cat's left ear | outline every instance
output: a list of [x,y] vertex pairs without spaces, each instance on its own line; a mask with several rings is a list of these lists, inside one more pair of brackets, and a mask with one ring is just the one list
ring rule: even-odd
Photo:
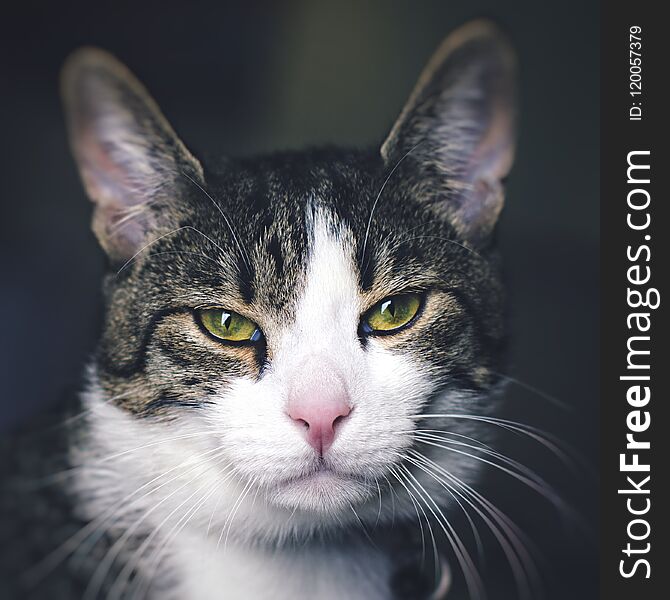
[[71,55],[62,71],[61,88],[71,146],[87,193],[94,204],[92,229],[113,263],[125,262],[140,250],[168,218],[169,208],[181,186],[187,185],[186,176],[196,181],[204,181],[202,167],[181,142],[147,91],[123,64],[105,51],[94,48],[83,48]]
[[516,91],[516,62],[514,53],[506,39],[496,26],[486,21],[475,21],[462,27],[446,38],[424,70],[409,100],[381,149],[382,156],[391,170],[401,160],[417,166],[422,182],[418,188],[424,199],[448,217],[465,238],[475,244],[483,241],[493,230],[503,204],[504,195],[502,181],[509,171],[513,161],[515,141]]

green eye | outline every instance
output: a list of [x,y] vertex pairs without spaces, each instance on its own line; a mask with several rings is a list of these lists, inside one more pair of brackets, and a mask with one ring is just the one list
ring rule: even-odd
[[197,311],[197,315],[202,325],[210,334],[219,339],[234,342],[250,341],[254,342],[261,339],[261,332],[257,325],[252,321],[235,312],[220,308],[206,308]]
[[421,298],[419,294],[405,294],[403,295],[391,296],[374,305],[364,316],[362,322],[362,328],[365,333],[378,332],[391,332],[404,326],[411,321],[418,312],[421,304]]

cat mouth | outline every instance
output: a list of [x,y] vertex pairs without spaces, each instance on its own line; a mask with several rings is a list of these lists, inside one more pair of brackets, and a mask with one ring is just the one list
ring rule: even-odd
[[339,480],[346,480],[351,479],[351,477],[340,473],[325,464],[321,461],[316,467],[305,473],[290,477],[285,479],[278,484],[278,487],[285,487],[295,485],[299,485],[315,481],[325,482]]
[[301,508],[311,512],[321,513],[338,511],[344,509],[350,510],[351,504],[357,504],[365,499],[367,487],[361,479],[353,475],[339,472],[321,463],[319,466],[309,472],[285,479],[276,485],[270,496],[274,503],[283,507],[296,508]]

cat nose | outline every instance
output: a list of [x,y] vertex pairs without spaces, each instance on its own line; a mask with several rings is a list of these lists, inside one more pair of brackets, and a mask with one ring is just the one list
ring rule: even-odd
[[308,442],[322,457],[331,446],[335,439],[337,431],[342,421],[347,418],[351,411],[346,394],[343,390],[321,390],[310,393],[301,393],[292,395],[289,399],[288,413],[292,420],[301,427]]

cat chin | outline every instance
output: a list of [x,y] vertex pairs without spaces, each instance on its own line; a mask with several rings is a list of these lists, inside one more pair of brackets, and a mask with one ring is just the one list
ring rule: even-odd
[[277,485],[267,494],[268,502],[282,509],[297,510],[320,519],[328,515],[341,519],[340,513],[351,513],[351,508],[364,502],[370,497],[370,491],[369,486],[361,481],[341,475],[331,470],[320,470],[318,472],[292,479]]
[[350,483],[318,486],[325,483],[325,477],[321,482],[310,484],[309,488],[294,486],[267,494],[262,500],[258,498],[252,515],[246,515],[230,528],[230,538],[243,545],[261,548],[292,548],[316,540],[326,540],[349,539],[399,522],[416,520],[415,509],[410,501],[395,493],[393,503],[379,503],[378,492],[370,493],[368,489],[359,489],[356,484],[352,487]]

